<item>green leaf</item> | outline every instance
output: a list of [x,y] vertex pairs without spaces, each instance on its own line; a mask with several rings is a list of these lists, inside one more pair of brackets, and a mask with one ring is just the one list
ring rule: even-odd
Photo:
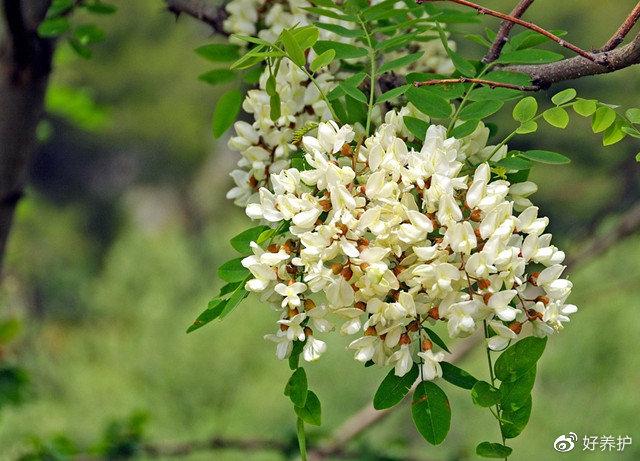
[[471,396],[474,403],[482,407],[490,407],[495,405],[499,402],[500,398],[500,391],[490,384],[484,381],[479,381],[471,388]]
[[57,17],[53,18],[46,19],[40,23],[37,29],[38,35],[45,38],[53,37],[57,37],[66,32],[70,29],[70,23],[66,17]]
[[407,99],[421,112],[435,118],[449,118],[452,114],[452,106],[447,100],[443,98],[417,88],[413,87],[406,92]]
[[635,138],[640,138],[640,131],[630,126],[622,126],[621,129],[624,133],[631,136]]
[[300,367],[295,370],[285,386],[284,395],[289,397],[295,406],[299,407],[303,407],[305,406],[308,393],[308,383],[305,369]]
[[195,52],[200,56],[212,62],[233,62],[239,58],[239,45],[225,44],[215,43],[217,44],[212,44],[201,46],[195,49]]
[[305,422],[312,425],[321,426],[321,404],[317,396],[314,392],[309,390],[307,394],[304,406],[295,406],[294,408],[297,415],[299,417]]
[[603,139],[603,146],[607,146],[612,145],[622,140],[626,136],[626,132],[622,129],[624,125],[624,120],[618,119],[612,126],[608,128],[604,134]]
[[468,120],[463,123],[456,126],[451,132],[451,136],[457,139],[463,138],[472,134],[476,129],[481,120],[473,119],[472,120]]
[[288,360],[289,366],[291,370],[296,370],[299,365],[299,357],[303,350],[304,345],[306,342],[306,338],[304,341],[294,340],[291,352]]
[[444,341],[431,329],[427,327],[423,327],[424,330],[433,343],[434,343],[444,350],[449,353],[451,353]]
[[302,8],[302,9],[311,13],[319,16],[323,16],[344,21],[351,22],[357,22],[357,19],[351,15],[347,15],[330,10],[325,8],[311,7]]
[[377,75],[380,75],[395,69],[399,67],[405,67],[421,58],[424,52],[416,52],[385,63],[377,70]]
[[270,229],[270,227],[265,225],[258,225],[260,226],[253,227],[242,232],[233,237],[230,241],[233,248],[237,251],[243,254],[248,253],[251,251],[250,243],[253,241],[257,241],[259,236],[265,231]]
[[460,111],[459,117],[464,120],[472,120],[485,118],[499,111],[505,103],[497,100],[488,100],[486,101],[479,101],[469,104]]
[[[319,30],[314,26],[310,25],[308,26],[300,27],[289,30],[302,50],[305,51],[311,48],[317,41],[319,37]],[[306,64],[306,58],[305,61]]]
[[393,407],[401,401],[407,394],[414,383],[417,379],[419,374],[419,367],[415,362],[410,371],[401,377],[395,375],[395,369],[392,368],[383,380],[375,393],[373,400],[373,405],[375,409],[380,410]]
[[[551,40],[549,38],[531,30],[526,30],[511,37],[507,45],[511,50],[515,50],[534,47]],[[552,33],[559,37],[567,35],[567,31],[561,30],[551,30]]]
[[464,370],[448,362],[440,362],[442,370],[442,377],[447,381],[452,384],[465,389],[472,389],[474,385],[479,381],[470,374]]
[[408,116],[404,116],[403,119],[405,125],[410,132],[422,143],[426,137],[426,134],[429,124],[423,120],[413,117]]
[[366,35],[362,29],[349,29],[345,27],[335,24],[316,22],[315,25],[320,28],[331,32],[343,37],[352,38],[363,37]]
[[573,108],[576,113],[580,115],[585,117],[590,116],[597,110],[597,102],[594,100],[579,99],[573,103]]
[[312,72],[316,72],[320,69],[330,64],[334,59],[336,54],[334,49],[330,49],[315,57],[311,64],[310,63],[310,68]]
[[67,41],[75,53],[79,56],[85,59],[89,59],[92,57],[92,53],[91,49],[87,46],[81,43],[78,39],[74,37],[70,37]]
[[233,81],[237,79],[236,73],[231,70],[227,69],[214,69],[198,76],[198,80],[205,82],[212,85],[216,85],[228,83]]
[[514,381],[505,381],[501,383],[500,389],[500,399],[501,407],[509,410],[510,411],[514,411],[526,404],[527,401],[530,397],[535,382],[537,369],[535,364],[531,369]]
[[637,155],[636,153],[635,160],[638,162],[640,162],[640,151]]
[[576,90],[572,88],[568,88],[554,95],[551,99],[554,104],[558,106],[567,103],[575,98],[577,94]]
[[532,133],[537,131],[538,127],[538,126],[537,122],[533,120],[528,120],[530,121],[525,122],[520,125],[516,131],[517,134],[527,134]]
[[595,133],[603,132],[613,124],[616,118],[616,114],[614,110],[606,106],[602,106],[598,108],[593,116],[592,123],[592,131]]
[[529,96],[520,100],[515,106],[512,113],[513,118],[517,121],[523,123],[527,122],[533,119],[536,115],[538,108],[538,104],[535,98],[531,96]]
[[278,93],[273,93],[270,97],[270,116],[271,120],[275,122],[280,118],[281,114],[281,102],[280,97]]
[[519,408],[515,410],[508,408],[503,409],[501,416],[501,431],[505,438],[516,438],[523,430],[527,424],[531,413],[532,405],[532,400],[530,395],[525,403]]
[[305,65],[306,61],[303,49],[302,49],[290,30],[284,29],[281,34],[281,39],[289,58],[297,65],[301,67]]
[[496,62],[500,64],[541,64],[553,62],[563,59],[563,55],[558,53],[540,49],[525,49],[503,53]]
[[29,379],[27,374],[22,368],[11,366],[0,367],[0,410],[6,405],[11,404],[15,405],[24,402],[26,395],[25,393]]
[[469,34],[465,35],[465,38],[480,45],[488,48],[491,47],[491,43],[479,34]]
[[99,14],[106,15],[115,13],[117,11],[117,7],[111,4],[104,2],[100,0],[95,0],[90,3],[83,3],[82,6],[86,8],[90,12],[95,14]]
[[405,93],[408,89],[412,87],[411,83],[398,87],[394,88],[382,94],[376,99],[375,103],[382,103],[395,98]]
[[565,164],[570,163],[571,160],[567,157],[561,154],[554,152],[543,150],[531,150],[522,153],[521,155],[526,158],[533,161],[541,163],[552,164]]
[[422,436],[431,444],[437,445],[443,442],[450,428],[451,416],[450,404],[444,391],[434,383],[430,381],[423,381],[418,384],[413,397],[412,406],[412,418],[417,429]]
[[214,138],[219,138],[235,121],[241,109],[243,95],[238,89],[234,89],[223,94],[219,99],[214,110],[212,126]]
[[547,110],[543,112],[543,118],[551,125],[562,129],[566,128],[569,122],[569,116],[567,112],[564,108],[560,107],[555,107]]
[[363,103],[368,103],[368,98],[361,90],[354,86],[349,85],[343,82],[338,85],[343,91],[354,99]]
[[219,317],[226,304],[227,300],[221,299],[214,299],[209,303],[208,308],[201,313],[192,324],[187,328],[186,332],[190,333],[204,326]]
[[347,59],[363,57],[367,55],[367,49],[364,47],[359,47],[349,44],[323,40],[319,40],[313,47],[317,54],[321,54],[328,50],[335,50],[335,59]]
[[476,454],[481,457],[492,458],[506,459],[512,452],[512,448],[499,443],[481,442],[476,448]]
[[[250,293],[244,289],[244,283],[241,283],[239,287],[234,291],[228,299],[220,313],[219,318],[221,320],[234,310],[248,295]],[[245,281],[250,277],[246,277],[243,281]]]
[[530,161],[524,158],[517,156],[513,156],[511,157],[506,157],[497,162],[496,165],[503,167],[509,170],[515,170],[517,171],[531,169],[532,165]]
[[105,32],[103,30],[92,24],[87,24],[83,25],[80,25],[75,28],[73,33],[77,40],[84,45],[98,43],[104,40],[106,36]]
[[[539,338],[531,336],[520,340],[506,349],[496,360],[494,369],[496,377],[502,381],[514,381],[529,371],[534,366],[540,358],[544,350],[547,340],[546,338]],[[534,152],[547,152],[545,151],[536,151]],[[525,155],[530,152],[534,151],[528,151]]]
[[75,1],[73,0],[52,0],[51,5],[47,11],[46,18],[51,18],[59,16],[65,13],[70,10],[74,7]]
[[636,108],[631,108],[626,111],[626,115],[629,120],[630,121],[635,124],[640,124],[640,109]]
[[228,261],[221,265],[218,269],[218,276],[223,280],[227,282],[237,282],[245,279],[249,273],[249,270],[243,266],[242,267],[241,261],[245,258],[239,257]]

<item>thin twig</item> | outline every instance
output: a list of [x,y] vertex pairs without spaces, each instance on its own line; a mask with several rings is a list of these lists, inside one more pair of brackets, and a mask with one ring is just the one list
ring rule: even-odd
[[[483,62],[488,64],[496,60],[500,55],[504,46],[507,42],[511,30],[515,24],[512,22],[506,20],[502,22],[495,39],[492,45],[483,59]],[[535,0],[521,0],[512,11],[510,15],[516,18],[520,18]]]
[[227,13],[223,5],[212,5],[205,0],[164,0],[167,6],[167,10],[179,17],[180,14],[185,14],[194,18],[210,26],[215,33],[226,36],[230,34],[224,31],[223,22],[227,17]]
[[591,61],[604,65],[606,62],[599,62],[593,53],[586,51],[575,45],[536,25],[518,18],[498,11],[492,10],[467,0],[417,0],[417,3],[423,3],[441,1],[447,1],[475,9],[480,14],[484,14],[496,17],[505,21],[509,21],[527,28],[547,37],[551,40],[581,56]]
[[601,49],[601,51],[609,51],[615,49],[623,41],[626,36],[636,23],[640,17],[640,3],[639,1],[623,23],[604,46]]
[[540,90],[540,87],[534,86],[519,85],[495,81],[477,78],[459,77],[461,78],[438,79],[434,79],[421,82],[415,82],[414,86],[418,87],[425,86],[430,86],[444,84],[471,83],[488,86],[493,89],[498,87],[523,91],[536,91]]
[[[348,444],[362,433],[383,420],[400,406],[380,411],[375,410],[371,404],[367,404],[336,429],[333,434],[324,444],[312,451],[317,461],[325,457],[334,456],[344,451]],[[571,267],[588,262],[603,254],[621,240],[640,231],[640,200],[635,205],[622,214],[617,225],[603,236],[595,238],[586,245],[585,249],[573,258],[564,262],[567,267]],[[460,345],[449,358],[449,362],[453,363],[458,362],[464,358],[478,346],[484,339],[483,335],[476,334]],[[415,384],[408,394],[412,394],[415,389]]]

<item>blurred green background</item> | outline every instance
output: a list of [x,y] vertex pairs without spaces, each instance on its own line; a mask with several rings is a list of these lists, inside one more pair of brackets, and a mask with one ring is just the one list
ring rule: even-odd
[[[207,28],[188,18],[177,19],[164,11],[161,0],[118,1],[119,13],[99,20],[109,36],[89,61],[80,60],[64,45],[58,51],[48,102],[48,120],[40,127],[43,140],[33,163],[28,197],[20,203],[8,251],[0,297],[0,317],[19,316],[23,327],[20,337],[4,354],[27,369],[30,379],[26,403],[0,412],[0,459],[13,459],[62,433],[84,448],[98,443],[111,422],[146,413],[144,440],[167,443],[203,439],[212,435],[292,439],[295,420],[282,389],[289,373],[286,363],[276,362],[272,348],[261,336],[273,330],[274,312],[251,297],[226,323],[212,325],[187,336],[184,331],[217,289],[215,270],[232,252],[227,240],[247,224],[243,211],[223,198],[232,183],[227,175],[238,156],[227,150],[225,139],[214,143],[209,128],[213,105],[222,89],[197,81],[197,75],[211,68],[191,50],[213,40]],[[540,365],[531,422],[521,437],[513,441],[514,460],[640,459],[640,235],[617,244],[609,253],[573,270],[574,293],[571,300],[581,308],[563,333],[551,339]],[[569,252],[590,235],[607,230],[593,225],[606,215],[615,215],[640,198],[640,168],[633,158],[640,148],[639,140],[629,139],[604,149],[585,121],[573,117],[568,130],[546,129],[512,143],[515,148],[543,148],[564,153],[574,160],[569,166],[537,168],[534,179],[541,186],[536,198],[544,213],[550,216],[555,237]],[[407,404],[356,442],[354,447],[428,460],[473,460],[475,443],[499,436],[490,414],[474,408],[468,394],[447,385],[453,411],[452,431],[442,447],[427,446],[412,427]],[[310,430],[312,439],[328,433],[371,398],[385,370],[359,367],[338,337],[322,360],[307,367],[313,387],[323,402],[323,427]],[[635,1],[537,0],[526,17],[549,28],[569,30],[568,39],[588,49],[602,44],[634,5]],[[627,106],[640,106],[640,67],[570,83],[584,97]],[[555,437],[572,431],[582,435],[630,435],[636,440],[622,453],[583,453],[579,445],[572,453],[558,454],[551,448]],[[203,451],[187,459],[246,460],[280,460],[278,455]],[[484,362],[480,351],[464,359],[464,367],[484,377]],[[514,0],[485,0],[483,5],[508,11]],[[498,24],[489,18],[484,24],[456,27],[465,34]],[[470,58],[482,52],[475,44],[461,43],[459,48]],[[567,86],[553,87],[552,94]]]

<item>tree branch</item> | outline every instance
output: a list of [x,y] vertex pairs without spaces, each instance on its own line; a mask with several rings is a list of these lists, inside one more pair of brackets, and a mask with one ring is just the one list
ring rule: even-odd
[[624,39],[636,23],[640,17],[640,2],[638,2],[632,11],[623,23],[604,46],[602,47],[600,51],[609,51],[615,49]]
[[[568,49],[588,60],[595,62],[599,62],[596,55],[584,50],[579,47],[532,23],[523,20],[517,17],[483,7],[467,0],[416,0],[419,4],[423,3],[441,1],[447,1],[475,9],[480,14],[484,14],[496,17],[504,21],[508,21],[522,26],[545,36],[551,40]],[[600,65],[607,65],[606,61],[601,61]]]
[[536,91],[540,90],[540,87],[534,86],[519,85],[495,81],[477,78],[459,77],[460,78],[440,79],[434,79],[421,82],[415,82],[414,86],[418,87],[425,86],[430,86],[442,84],[471,83],[488,86],[493,89],[498,87],[523,91]]
[[[502,23],[499,29],[495,40],[483,59],[483,63],[489,63],[495,61],[500,55],[504,46],[507,42],[511,30],[515,24],[513,22],[505,20]],[[535,0],[521,0],[511,12],[511,17],[520,18]]]
[[525,65],[512,65],[503,67],[502,70],[524,73],[531,77],[533,85],[545,89],[551,85],[558,82],[580,78],[587,76],[613,72],[640,63],[640,34],[629,44],[621,48],[594,54],[598,60],[608,62],[608,66],[603,66],[579,56],[547,64]]
[[210,26],[215,33],[226,36],[230,35],[224,31],[223,22],[227,17],[227,13],[223,6],[214,6],[203,0],[164,0],[167,5],[167,9],[177,17],[181,14],[185,14],[194,18]]

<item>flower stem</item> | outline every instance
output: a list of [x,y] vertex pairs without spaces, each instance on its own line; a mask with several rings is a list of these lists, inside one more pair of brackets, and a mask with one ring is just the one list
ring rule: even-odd
[[371,36],[368,30],[367,30],[365,22],[359,17],[358,18],[363,31],[364,31],[368,46],[368,55],[370,62],[370,89],[369,94],[366,127],[366,134],[369,135],[371,122],[372,111],[374,106],[375,88],[376,81],[375,80],[377,70],[376,69],[376,53],[373,47]]
[[307,461],[307,456],[306,443],[304,423],[302,419],[298,417],[297,420],[297,435],[299,446],[301,461]]
[[[492,386],[496,387],[495,386],[495,379],[496,381],[491,354],[491,350],[487,345],[486,351],[487,360],[491,382]],[[498,422],[499,426],[502,443],[504,445],[506,444],[506,440],[504,436],[500,422],[501,418],[501,409],[500,404],[496,404],[496,408],[495,412],[492,408],[489,409]],[[486,320],[483,321],[485,339],[489,337],[488,326]],[[505,456],[503,460],[508,461],[508,456]]]

